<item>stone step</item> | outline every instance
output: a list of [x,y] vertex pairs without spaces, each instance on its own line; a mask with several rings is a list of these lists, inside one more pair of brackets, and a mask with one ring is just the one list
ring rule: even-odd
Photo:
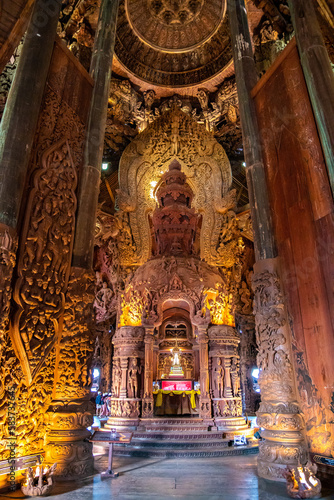
[[140,457],[151,458],[149,457],[172,458],[189,458],[212,457],[228,456],[250,454],[258,454],[258,445],[251,445],[240,447],[228,447],[222,446],[217,448],[208,446],[199,448],[187,448],[180,450],[170,448],[166,449],[153,448],[138,449],[130,445],[126,447],[114,447],[114,455],[121,456]]
[[222,432],[196,431],[189,433],[182,431],[174,432],[176,431],[166,431],[158,432],[155,430],[145,432],[141,432],[135,431],[132,439],[158,440],[167,441],[179,441],[177,440],[186,441],[192,441],[206,439],[210,440],[219,439],[224,439],[226,433]]
[[191,418],[185,417],[179,417],[175,416],[177,417],[162,417],[148,418],[142,419],[141,423],[150,424],[169,424],[167,425],[174,424],[190,424],[188,423],[195,424],[203,424],[203,419],[196,417]]
[[113,449],[127,448],[125,447],[129,446],[133,449],[141,449],[154,448],[167,449],[165,448],[174,449],[178,449],[208,448],[223,448],[228,447],[229,440],[224,441],[220,439],[212,440],[197,440],[193,442],[185,441],[179,441],[145,440],[133,438],[130,445],[122,444],[115,444]]
[[171,431],[184,432],[192,432],[203,431],[201,432],[208,430],[208,426],[194,426],[186,425],[182,426],[178,425],[169,425],[171,426],[166,425],[162,426],[161,425],[157,426],[147,427],[146,428],[145,430],[149,433],[154,432],[164,432],[168,431],[173,432]]

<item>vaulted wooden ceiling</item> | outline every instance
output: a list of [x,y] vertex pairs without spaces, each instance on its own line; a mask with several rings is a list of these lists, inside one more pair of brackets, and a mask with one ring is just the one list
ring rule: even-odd
[[26,29],[34,0],[2,0],[0,7],[0,72],[2,71],[22,37]]

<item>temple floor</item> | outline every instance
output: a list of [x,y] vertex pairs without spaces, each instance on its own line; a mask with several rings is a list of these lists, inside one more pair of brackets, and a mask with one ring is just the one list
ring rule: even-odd
[[[231,500],[277,500],[289,498],[286,492],[285,484],[274,483],[258,478],[256,474],[256,456],[229,457],[198,459],[147,459],[123,457],[115,457],[113,467],[121,474],[115,479],[100,479],[100,474],[77,482],[69,482],[56,485],[53,494],[47,498],[55,500],[100,500],[106,499],[135,500],[162,500],[177,499],[212,500],[216,499]],[[95,462],[97,471],[104,471],[107,467],[107,456],[95,456]],[[332,490],[323,488],[322,499],[334,500],[334,486]],[[0,498],[24,498],[20,491],[14,493],[0,495]]]

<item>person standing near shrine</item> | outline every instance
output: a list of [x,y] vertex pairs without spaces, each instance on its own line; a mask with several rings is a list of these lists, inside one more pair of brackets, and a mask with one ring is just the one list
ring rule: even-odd
[[102,406],[102,396],[101,391],[99,391],[95,401],[96,405],[96,415],[99,416],[100,416],[100,414]]

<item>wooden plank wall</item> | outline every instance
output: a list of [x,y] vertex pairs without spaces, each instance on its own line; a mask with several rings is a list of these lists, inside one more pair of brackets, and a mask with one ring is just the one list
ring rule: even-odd
[[283,52],[273,66],[257,84],[252,93],[256,106],[261,135],[268,186],[279,256],[281,260],[284,291],[286,296],[292,330],[295,367],[299,395],[306,422],[306,426],[311,451],[334,457],[334,238],[334,223],[333,200],[324,159],[295,41],[293,40]]

